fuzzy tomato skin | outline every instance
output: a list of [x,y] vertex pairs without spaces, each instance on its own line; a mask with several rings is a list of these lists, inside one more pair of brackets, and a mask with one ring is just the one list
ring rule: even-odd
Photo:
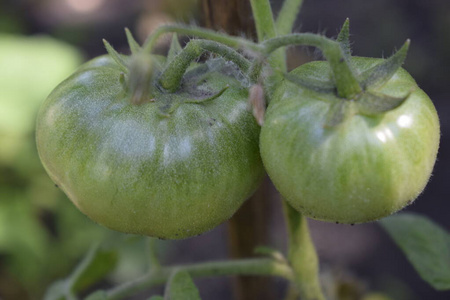
[[[291,205],[305,215],[318,220],[343,223],[360,223],[378,219],[397,211],[414,200],[423,190],[429,179],[435,162],[439,144],[440,134],[438,115],[430,99],[417,85],[411,76],[404,69],[399,69],[391,79],[377,91],[391,96],[400,97],[412,92],[408,99],[399,107],[386,113],[375,116],[353,115],[335,127],[325,127],[326,119],[332,103],[337,100],[336,96],[304,88],[285,80],[276,91],[267,111],[265,122],[261,131],[260,146],[262,158],[267,171],[275,186]],[[307,79],[324,80],[329,78],[330,71],[327,62],[313,62],[297,68],[292,74]],[[364,58],[353,58],[353,65],[358,73],[366,70],[378,63],[380,59]]]
[[211,229],[229,218],[256,189],[264,173],[258,147],[259,128],[247,108],[247,92],[235,78],[213,71],[203,73],[199,85],[206,90],[221,90],[226,84],[230,86],[222,95],[213,100],[202,103],[182,103],[168,117],[158,114],[157,102],[149,102],[139,105],[132,105],[119,82],[120,70],[109,57],[105,56],[87,63],[52,92],[40,110],[37,122],[37,146],[42,163],[52,179],[68,196],[79,209],[93,220],[107,227],[122,232],[148,235],[166,239],[177,239],[195,236]]

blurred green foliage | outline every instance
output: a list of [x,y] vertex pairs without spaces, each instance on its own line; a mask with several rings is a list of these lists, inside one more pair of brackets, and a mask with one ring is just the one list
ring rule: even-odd
[[[27,37],[4,34],[0,34],[0,229],[0,250],[2,270],[0,277],[0,296],[4,299],[39,299],[49,282],[68,273],[74,263],[87,249],[93,240],[100,239],[106,234],[107,230],[95,225],[78,211],[53,184],[40,164],[35,145],[34,134],[35,119],[39,106],[53,88],[73,71],[82,61],[82,54],[73,47],[45,36]],[[11,282],[16,284],[5,284]]]

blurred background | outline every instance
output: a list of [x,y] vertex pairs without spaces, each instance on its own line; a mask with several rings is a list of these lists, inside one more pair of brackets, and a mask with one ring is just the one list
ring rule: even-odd
[[[51,90],[82,63],[105,52],[101,39],[106,38],[119,52],[128,53],[123,27],[129,27],[141,43],[156,26],[169,22],[182,22],[212,26],[210,20],[221,16],[211,14],[212,0],[1,0],[0,5],[0,299],[41,299],[51,282],[68,275],[90,246],[97,241],[109,241],[114,249],[114,271],[108,278],[99,282],[96,287],[107,288],[140,275],[145,271],[146,242],[144,238],[116,233],[95,224],[79,212],[48,178],[39,161],[34,140],[34,127],[37,110]],[[450,88],[448,83],[450,76],[450,2],[441,0],[389,0],[369,1],[347,0],[305,0],[302,11],[296,24],[296,31],[323,33],[330,37],[336,36],[345,18],[350,17],[354,56],[387,57],[409,37],[412,42],[405,67],[432,99],[439,113],[442,127],[442,140],[434,175],[425,191],[414,204],[406,209],[426,215],[446,229],[450,231],[450,203],[447,182],[450,177]],[[311,221],[311,230],[320,256],[325,279],[340,283],[334,287],[342,299],[360,299],[359,294],[368,292],[381,293],[385,298],[372,299],[419,300],[439,300],[450,299],[450,292],[437,292],[421,280],[397,248],[376,223],[354,226],[340,225]],[[158,241],[158,249],[163,261],[168,264],[189,263],[214,259],[226,259],[234,250],[227,240],[233,230],[227,223],[199,237],[181,241]],[[267,236],[265,243],[272,247],[284,250],[286,241],[279,198],[267,180],[261,192],[272,199],[269,204],[271,213],[262,219]],[[236,289],[230,279],[205,279],[197,281],[203,299],[231,299]],[[289,64],[291,68],[321,56],[311,48],[291,48],[289,54]],[[285,287],[284,281],[274,279],[270,284],[272,288],[270,299],[282,299]],[[272,0],[273,10],[277,12],[281,4],[280,0]],[[150,293],[144,293],[132,299],[146,299]],[[166,45],[162,42],[159,50],[163,53]],[[251,23],[250,14],[242,19]]]

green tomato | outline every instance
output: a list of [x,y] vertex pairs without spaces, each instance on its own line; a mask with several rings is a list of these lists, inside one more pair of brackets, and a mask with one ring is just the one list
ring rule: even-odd
[[[357,101],[340,99],[333,93],[303,87],[287,80],[281,83],[268,107],[265,122],[261,131],[260,146],[263,162],[270,177],[279,191],[294,208],[305,215],[318,220],[343,223],[360,223],[378,219],[397,211],[413,201],[423,190],[429,180],[436,158],[440,137],[439,120],[435,109],[429,98],[417,85],[411,76],[404,69],[399,69],[390,80],[375,91],[394,97],[402,97],[411,93],[405,102],[398,107],[385,113],[374,115],[352,114],[336,126],[326,126],[330,110],[339,101],[346,101],[345,105],[352,106]],[[305,82],[311,81],[315,82],[329,80],[331,71],[327,62],[313,62],[295,69],[291,74]],[[379,63],[381,59],[363,58],[352,58],[352,65],[359,74]]]
[[[105,226],[118,231],[171,239],[186,238],[200,234],[213,228],[229,218],[256,189],[264,172],[258,149],[259,128],[247,107],[247,90],[222,61],[214,60],[196,67],[185,74],[182,88],[174,94],[167,94],[153,83],[153,99],[139,105],[132,105],[120,82],[121,70],[109,56],[104,56],[87,63],[52,92],[40,110],[37,122],[37,146],[42,163],[52,179],[67,195],[78,208],[93,220]],[[185,101],[197,97],[207,97],[228,86],[226,90],[215,99],[193,103]],[[161,108],[171,107],[169,114],[161,114]]]

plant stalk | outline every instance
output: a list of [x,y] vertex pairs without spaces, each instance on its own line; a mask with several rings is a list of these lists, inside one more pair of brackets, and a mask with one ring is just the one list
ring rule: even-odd
[[[270,4],[269,0],[250,0],[256,28],[258,40],[260,43],[268,39],[277,37],[277,33],[274,19],[272,10]],[[287,71],[286,55],[284,50],[280,49],[280,50],[273,53],[269,59],[269,62],[272,68],[281,70],[283,72]]]
[[325,298],[321,288],[319,277],[319,262],[316,250],[310,236],[307,219],[293,208],[290,204],[283,200],[284,211],[287,224],[288,238],[288,260],[294,273],[294,281],[297,287],[302,300],[325,300]]
[[339,43],[326,37],[310,33],[304,33],[300,34],[292,34],[270,39],[262,43],[267,56],[268,55],[279,48],[291,45],[300,45],[313,46],[321,49],[325,57],[330,64],[332,70],[335,83],[340,97],[347,99],[353,99],[362,91],[357,79],[350,66]]
[[179,25],[164,25],[157,28],[149,37],[143,46],[143,51],[147,53],[151,53],[155,47],[158,40],[162,35],[169,33],[176,33],[189,36],[192,36],[217,42],[228,46],[235,49],[245,49],[260,52],[260,46],[253,42],[244,38],[235,37],[225,34],[216,32],[212,30],[201,28],[193,26]]
[[282,35],[291,34],[294,24],[302,6],[304,0],[285,0],[281,9],[277,17],[275,25],[278,36]]
[[137,293],[165,283],[167,282],[174,271],[186,271],[194,278],[220,276],[241,275],[277,276],[291,281],[295,278],[291,269],[286,263],[269,258],[259,258],[255,259],[250,259],[234,260],[211,262],[177,266],[163,267],[147,274],[142,277],[130,282],[125,283],[112,289],[107,292],[107,300],[119,300]]
[[177,90],[180,85],[181,80],[186,70],[190,66],[191,62],[207,51],[217,54],[236,64],[245,74],[249,69],[251,65],[247,59],[231,48],[216,42],[207,40],[191,40],[186,46],[169,64],[160,77],[159,81],[162,87],[167,90],[173,92]]

